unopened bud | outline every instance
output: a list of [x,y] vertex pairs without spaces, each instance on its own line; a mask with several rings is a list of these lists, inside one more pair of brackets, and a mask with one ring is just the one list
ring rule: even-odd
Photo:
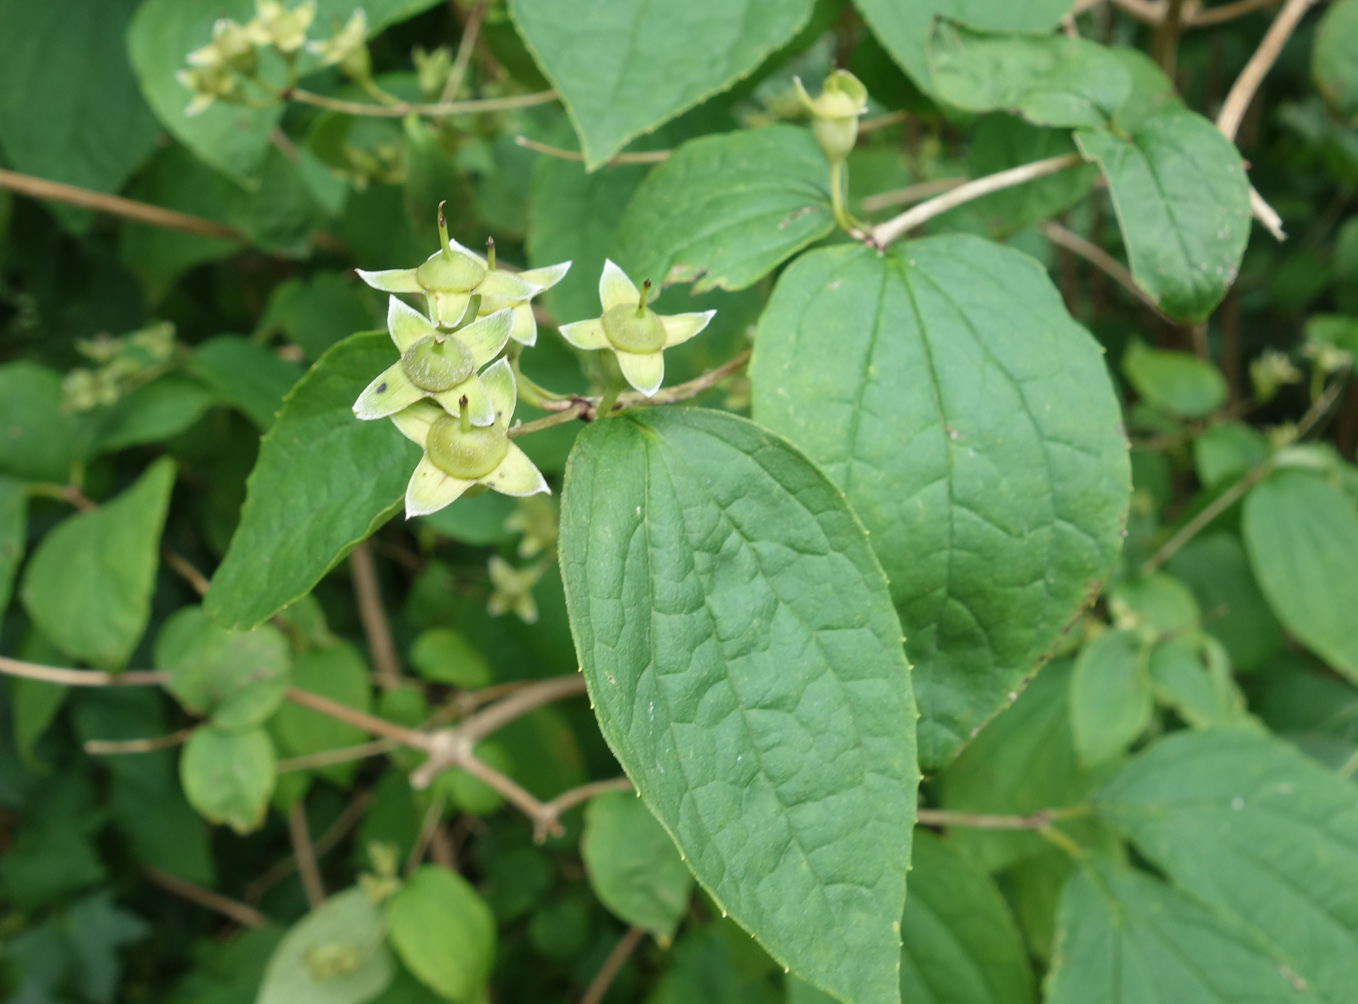
[[809,96],[799,78],[794,78],[800,101],[812,117],[813,134],[827,159],[833,164],[843,162],[855,146],[858,132],[858,118],[866,110],[867,92],[863,84],[852,74],[843,70],[835,70],[824,82],[821,94],[814,99]]

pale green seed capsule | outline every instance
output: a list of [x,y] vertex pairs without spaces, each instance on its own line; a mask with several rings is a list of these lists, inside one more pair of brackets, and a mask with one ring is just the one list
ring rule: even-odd
[[463,429],[460,420],[445,414],[434,420],[429,430],[426,441],[426,451],[432,463],[451,477],[473,480],[487,476],[498,467],[508,452],[509,441],[505,430],[498,425]]
[[602,319],[605,336],[615,348],[636,354],[650,353],[663,349],[665,342],[665,329],[659,317],[647,307],[636,307],[629,304],[619,304],[605,312]]
[[449,390],[466,380],[475,369],[475,362],[468,348],[457,338],[432,336],[423,339],[408,349],[402,356],[402,366],[416,387],[430,393],[439,393]]
[[467,255],[451,253],[447,256],[440,255],[427,260],[416,269],[416,279],[423,288],[436,292],[460,293],[472,291],[485,277],[487,270],[479,262]]

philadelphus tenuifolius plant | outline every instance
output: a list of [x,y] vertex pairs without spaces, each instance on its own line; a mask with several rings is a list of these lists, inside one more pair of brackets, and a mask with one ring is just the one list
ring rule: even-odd
[[646,280],[641,291],[615,263],[606,259],[599,286],[599,294],[603,313],[599,318],[562,325],[560,330],[563,337],[578,348],[589,350],[609,349],[614,353],[621,371],[628,383],[647,398],[653,396],[662,385],[664,373],[663,350],[691,339],[703,330],[715,314],[715,310],[662,316],[649,309],[650,279]]

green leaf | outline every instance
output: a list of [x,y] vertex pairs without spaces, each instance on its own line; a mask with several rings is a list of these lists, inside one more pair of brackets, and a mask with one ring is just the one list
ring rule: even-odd
[[74,463],[82,457],[81,417],[64,412],[61,375],[46,367],[31,362],[21,361],[0,366],[0,431],[0,474],[9,474],[21,479],[66,484]]
[[916,831],[909,891],[902,919],[901,1001],[906,1002],[934,1001],[943,1004],[1029,1004],[1034,1001],[1033,976],[1023,942],[1007,903],[991,879],[951,843],[923,831]]
[[32,3],[21,0],[0,1],[0,38],[6,39],[5,58],[0,63],[0,144],[15,170],[107,193],[119,190],[131,172],[152,152],[159,127],[142,99],[127,62],[123,35],[137,0],[106,0],[96,3],[74,0]]
[[1072,6],[1065,0],[917,0],[906,4],[896,0],[855,0],[855,4],[873,32],[897,62],[924,91],[932,89],[927,50],[932,24],[936,18],[957,22],[982,31],[1045,33],[1055,28]]
[[1147,666],[1149,679],[1158,699],[1172,707],[1187,722],[1197,728],[1208,728],[1231,724],[1241,717],[1245,701],[1233,684],[1229,657],[1223,645],[1212,636],[1198,633],[1174,638],[1156,644],[1151,650]]
[[9,680],[9,694],[15,747],[22,762],[31,769],[46,769],[35,753],[36,745],[58,714],[71,688],[40,680],[16,677]]
[[280,707],[290,682],[291,662],[287,639],[275,626],[264,624],[244,633],[227,630],[212,622],[199,606],[183,607],[167,620],[156,639],[154,658],[156,667],[167,673],[166,688],[192,713],[210,717],[213,725],[224,731],[242,731],[261,724]]
[[419,458],[419,450],[388,423],[355,421],[350,408],[364,387],[397,357],[386,331],[353,335],[329,350],[290,393],[276,422],[262,442],[238,528],[203,604],[208,613],[226,626],[253,627],[304,594],[350,551],[399,509],[407,481]]
[[1224,531],[1200,536],[1189,542],[1167,562],[1166,568],[1191,588],[1201,609],[1210,613],[1203,626],[1226,647],[1232,667],[1244,671],[1260,669],[1279,651],[1283,641],[1283,630],[1259,588],[1240,540],[1232,533]]
[[447,628],[432,628],[421,633],[412,644],[409,657],[412,667],[424,678],[431,681],[469,689],[486,686],[491,682],[492,674],[486,659],[462,634]]
[[196,376],[222,400],[240,410],[262,431],[267,431],[272,427],[285,397],[305,372],[298,364],[283,359],[263,345],[238,336],[223,335],[209,339],[195,349],[190,365]]
[[1358,804],[1352,783],[1319,765],[1283,741],[1252,731],[1175,732],[1129,763],[1097,795],[1093,804],[1102,818],[1132,839],[1143,855],[1182,888],[1260,933],[1287,968],[1326,1001],[1348,1001],[1358,983],[1358,913]]
[[1160,572],[1123,580],[1108,590],[1107,603],[1112,619],[1117,626],[1142,628],[1159,635],[1178,634],[1201,625],[1201,611],[1193,594],[1187,586],[1170,575]]
[[[367,664],[351,645],[341,644],[333,647],[309,649],[294,658],[291,683],[299,689],[317,694],[364,713],[371,712],[371,686]],[[366,731],[358,727],[293,703],[284,703],[271,721],[272,731],[281,752],[293,757],[304,756],[363,743],[370,737]],[[317,768],[317,773],[340,786],[347,786],[363,761],[354,760]]]
[[951,235],[912,242],[883,256],[856,245],[810,251],[783,272],[760,323],[750,374],[756,420],[800,445],[844,489],[887,573],[904,630],[920,712],[920,757],[926,768],[945,764],[983,722],[1008,702],[1094,595],[1116,556],[1128,500],[1130,472],[1119,410],[1098,345],[1069,315],[1040,265],[1025,255],[971,236]]
[[23,481],[0,474],[0,622],[8,608],[16,575],[24,553],[26,537],[28,496],[27,486]]
[[1358,551],[1358,516],[1352,500],[1319,473],[1287,468],[1276,472],[1249,491],[1243,506],[1242,531],[1251,564],[1265,597],[1285,628],[1350,681],[1358,682],[1358,633],[1354,629],[1354,615],[1358,608],[1358,569],[1352,558]]
[[404,964],[424,983],[448,999],[469,1004],[480,999],[495,956],[496,938],[495,920],[488,906],[467,881],[454,871],[435,865],[425,865],[418,869],[386,904],[386,919],[389,926],[391,943]]
[[1094,1001],[1123,1004],[1173,1000],[1174,1004],[1214,1004],[1247,1000],[1254,1004],[1296,1004],[1319,1000],[1249,933],[1149,875],[1105,862],[1093,862],[1070,880],[1062,899],[1056,956],[1047,989],[1048,1004],[1087,1004]]
[[[1270,450],[1267,438],[1259,431],[1241,422],[1228,421],[1213,426],[1192,442],[1194,466],[1200,482],[1207,488],[1216,487],[1242,476],[1253,466],[1264,459]],[[1213,366],[1211,373],[1218,373]]]
[[1209,315],[1235,280],[1251,228],[1248,178],[1238,150],[1206,118],[1171,105],[1138,121],[1125,138],[1106,131],[1078,130],[1075,141],[1088,159],[1096,160],[1104,172],[1126,245],[1134,278],[1167,315],[1186,321],[1200,321]]
[[198,383],[177,377],[167,376],[138,387],[127,394],[102,417],[97,428],[92,453],[112,452],[131,446],[164,441],[190,428],[212,404],[212,396]]
[[377,996],[392,980],[396,966],[384,938],[386,927],[381,908],[360,888],[351,888],[335,895],[300,920],[286,934],[271,957],[255,1004],[361,1004]]
[[651,130],[726,88],[759,67],[764,58],[790,40],[809,19],[812,0],[750,0],[736,9],[717,0],[696,0],[680,5],[657,5],[644,0],[618,0],[602,6],[590,0],[513,0],[510,7],[521,35],[563,101],[580,137],[588,170],[601,166],[638,134]]
[[195,729],[185,744],[180,759],[180,777],[188,802],[211,823],[225,823],[241,835],[250,832],[262,825],[275,781],[275,756],[273,746],[266,731],[258,726],[244,732],[225,732],[208,724]]
[[25,607],[39,629],[68,656],[105,668],[117,669],[126,664],[147,626],[158,558],[158,546],[175,477],[175,463],[167,457],[152,463],[136,483],[100,508],[71,515],[45,537],[26,568],[20,592]]
[[882,573],[863,532],[838,490],[791,445],[731,414],[694,409],[638,411],[589,425],[579,436],[567,471],[562,505],[561,564],[577,651],[604,736],[636,787],[714,899],[782,964],[851,1004],[897,1002],[898,934],[917,780],[909,674]]
[[1358,118],[1358,65],[1352,56],[1358,49],[1358,0],[1339,0],[1329,7],[1316,27],[1311,67],[1311,74],[1317,88],[1331,106],[1339,115],[1349,119]]
[[[991,720],[962,752],[938,777],[941,806],[956,811],[1021,815],[1082,802],[1097,780],[1082,769],[1075,756],[1069,710],[1071,663],[1063,660],[1045,666],[1011,706]],[[948,838],[990,872],[1001,870],[1019,859],[1050,847],[1034,833],[1000,833],[962,828],[953,831]]]
[[1079,37],[1047,36],[985,35],[946,21],[936,22],[928,48],[933,87],[941,100],[976,113],[1004,109],[1019,114],[1036,125],[1066,127],[1103,127],[1132,91],[1131,75],[1106,47]]
[[718,287],[737,291],[753,284],[790,256],[834,230],[826,162],[809,130],[787,124],[758,130],[702,137],[684,144],[648,176],[629,203],[616,237],[615,250],[620,264],[629,274],[665,283],[692,282],[694,294]]
[[1080,761],[1088,767],[1101,765],[1122,755],[1150,722],[1154,704],[1146,667],[1150,648],[1138,630],[1108,630],[1084,647],[1076,661],[1071,683],[1070,714],[1075,746]]
[[585,810],[585,826],[581,841],[581,852],[591,886],[601,902],[623,922],[645,929],[666,945],[672,938],[689,906],[693,878],[667,832],[637,797],[631,792],[610,792],[591,799]]
[[[347,281],[339,272],[324,271],[314,273],[305,279],[297,278],[287,280],[274,288],[259,326],[262,331],[281,329],[288,339],[303,350],[310,359],[317,359],[338,341],[357,331],[372,330],[379,321],[370,307],[364,286]],[[545,157],[543,162],[561,163]]]
[[1143,399],[1158,409],[1183,418],[1199,418],[1210,414],[1224,405],[1227,398],[1227,388],[1224,376],[1215,365],[1190,353],[1152,348],[1137,339],[1128,346],[1122,358],[1121,367],[1128,380]]

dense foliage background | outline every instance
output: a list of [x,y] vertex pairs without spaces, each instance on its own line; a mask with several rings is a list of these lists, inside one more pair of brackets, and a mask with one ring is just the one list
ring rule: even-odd
[[[597,316],[605,257],[665,288],[659,311],[718,311],[703,335],[666,352],[666,385],[718,412],[750,414],[823,464],[871,531],[914,662],[923,784],[902,933],[901,999],[950,1003],[1358,1000],[1358,474],[1358,399],[1349,376],[1358,342],[1358,3],[1000,0],[692,0],[647,13],[633,0],[382,0],[320,4],[306,49],[276,34],[233,56],[270,84],[234,86],[207,61],[186,77],[186,55],[212,43],[214,19],[255,15],[246,0],[0,0],[0,671],[0,985],[14,1002],[285,1002],[818,1002],[822,992],[786,973],[693,879],[666,832],[631,794],[578,679],[581,659],[607,673],[606,644],[580,637],[605,559],[574,563],[574,640],[557,555],[558,497],[485,494],[416,520],[392,519],[417,454],[385,421],[360,427],[348,412],[357,391],[392,361],[385,300],[354,271],[414,267],[438,247],[439,205],[456,240],[519,268],[574,263],[533,305],[540,334],[516,365],[562,400],[521,398],[515,417],[543,428],[516,440],[559,492],[572,446],[593,487],[568,496],[575,528],[616,520],[638,490],[637,443],[702,436],[711,415],[584,423],[610,372],[558,336],[558,324]],[[882,397],[845,360],[908,340],[863,299],[815,305],[813,291],[877,285],[975,294],[990,318],[976,345],[1051,344],[1013,365],[1077,376],[1043,444],[1023,440],[960,334],[939,333],[954,384],[928,389],[920,362],[886,353]],[[935,540],[942,522],[916,525],[887,471],[919,464],[894,403],[937,394],[963,408],[947,431],[996,452],[941,478],[965,536],[903,554],[890,539]],[[973,244],[908,244],[896,279],[854,238],[961,183],[1051,157],[1054,170],[918,220],[923,234],[976,234]],[[1012,587],[1040,490],[1022,482],[1065,436],[1074,524],[1038,595]],[[869,93],[839,207],[799,98],[840,67]],[[1243,257],[1245,177],[1213,121],[1282,7],[1296,30],[1278,32],[1267,77],[1232,113],[1259,211]],[[845,520],[845,553],[881,577],[839,492],[799,478],[800,453],[784,483]],[[697,480],[740,497],[753,475],[695,447]],[[828,562],[807,607],[860,595]],[[833,459],[843,432],[877,409],[891,418],[862,430],[863,455]],[[1102,393],[1105,368],[1119,391],[1130,450],[1130,501],[1121,432]],[[1041,262],[1075,323],[1053,321],[1044,278],[1000,244]],[[861,596],[862,619],[894,625],[884,586]],[[809,907],[789,923],[815,942],[826,920]],[[466,748],[431,746],[431,730],[457,724]],[[1052,49],[1074,33],[1117,54]],[[236,534],[255,462],[254,525]],[[943,552],[957,609],[932,584]],[[740,457],[793,449],[759,438]],[[809,346],[813,314],[835,339]],[[759,624],[756,601],[723,612]],[[820,961],[794,971],[826,987]]]

